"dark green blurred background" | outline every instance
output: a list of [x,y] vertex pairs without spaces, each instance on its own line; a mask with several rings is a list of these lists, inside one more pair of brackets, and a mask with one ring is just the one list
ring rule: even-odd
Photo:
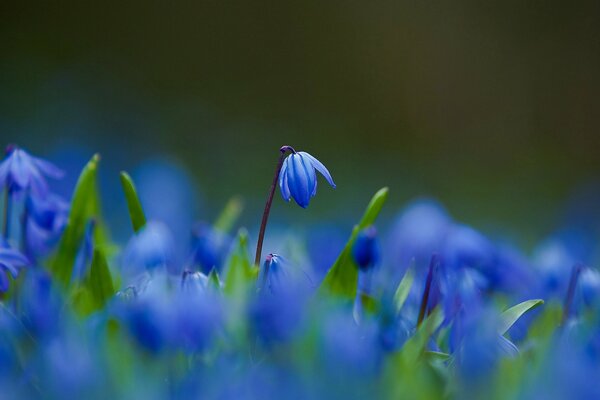
[[194,2],[168,5],[164,2],[50,2],[35,5],[4,1],[1,6],[0,101],[0,136],[3,142],[16,142],[38,154],[47,154],[66,144],[81,143],[91,152],[98,149],[115,169],[130,169],[145,158],[163,154],[178,158],[198,180],[208,210],[214,210],[233,193],[243,194],[249,203],[249,221],[258,220],[280,145],[289,144],[314,154],[329,167],[339,187],[333,192],[321,180],[319,194],[307,212],[277,203],[276,212],[298,220],[324,217],[336,221],[358,214],[377,187],[389,184],[395,208],[416,196],[429,195],[440,199],[454,216],[471,223],[516,230],[525,238],[550,230],[565,201],[576,187],[594,180],[600,174],[600,90],[600,2],[521,1],[517,2],[348,2]]

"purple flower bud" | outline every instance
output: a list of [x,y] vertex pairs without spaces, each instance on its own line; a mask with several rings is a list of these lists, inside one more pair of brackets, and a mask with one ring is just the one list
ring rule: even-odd
[[380,255],[379,245],[377,241],[377,232],[374,226],[369,226],[361,231],[358,235],[352,249],[353,258],[360,269],[365,271],[370,269],[378,262]]

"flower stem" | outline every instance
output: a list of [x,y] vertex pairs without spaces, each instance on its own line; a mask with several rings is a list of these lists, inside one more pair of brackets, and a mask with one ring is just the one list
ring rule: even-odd
[[437,264],[438,258],[436,254],[434,254],[431,259],[428,272],[426,279],[425,289],[424,290],[422,299],[417,323],[417,327],[420,326],[424,318],[428,303],[432,280],[433,280],[433,275],[434,269]]
[[570,315],[574,296],[577,283],[580,273],[582,269],[582,265],[578,263],[578,264],[574,265],[572,269],[568,288],[567,295],[566,295],[563,309],[563,313],[561,321],[561,325],[564,325],[568,319]]
[[262,218],[258,239],[254,264],[258,266],[260,265],[263,242],[271,206],[273,200],[274,194],[282,165],[285,158],[285,155],[288,150],[295,153],[295,150],[290,146],[282,146],[280,149],[280,154],[273,179],[272,184],[270,188]]

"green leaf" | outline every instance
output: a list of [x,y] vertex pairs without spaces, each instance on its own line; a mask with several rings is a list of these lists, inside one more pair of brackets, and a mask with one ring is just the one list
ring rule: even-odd
[[396,313],[399,313],[407,298],[415,278],[414,268],[411,266],[406,272],[404,276],[399,284],[394,296],[394,304]]
[[133,228],[136,233],[146,225],[146,218],[134,184],[130,176],[123,170],[120,175],[121,184],[124,192],[128,207],[129,213]]
[[240,229],[235,247],[231,253],[228,261],[224,284],[224,292],[227,294],[235,294],[242,288],[247,287],[249,283],[255,281],[258,275],[258,267],[253,266],[249,258],[247,247],[248,237],[246,229]]
[[93,255],[89,276],[86,282],[93,299],[96,308],[103,308],[106,303],[115,293],[111,275],[105,255],[100,249],[96,248]]
[[335,262],[328,272],[323,282],[319,288],[320,294],[332,294],[352,300],[356,295],[358,275],[358,269],[351,255],[352,247],[360,230],[361,230],[374,223],[387,198],[388,192],[388,187],[379,190],[372,198],[359,224],[354,227],[350,238]]
[[[72,271],[78,249],[84,236],[87,222],[91,219],[99,220],[100,216],[100,205],[98,195],[96,179],[97,179],[97,169],[100,158],[96,153],[83,169],[79,177],[73,196],[68,221],[59,243],[57,252],[50,264],[50,269],[56,280],[66,287],[69,285],[71,279]],[[101,236],[100,229],[96,228],[95,238],[101,242]]]
[[217,219],[214,224],[214,228],[219,230],[223,232],[229,232],[232,228],[240,216],[243,209],[243,202],[240,197],[234,196],[228,201],[223,210]]
[[523,314],[532,309],[544,303],[544,301],[540,299],[534,299],[532,300],[528,300],[518,304],[508,309],[502,313],[500,317],[501,321],[498,327],[498,333],[502,335],[506,333],[512,326]]

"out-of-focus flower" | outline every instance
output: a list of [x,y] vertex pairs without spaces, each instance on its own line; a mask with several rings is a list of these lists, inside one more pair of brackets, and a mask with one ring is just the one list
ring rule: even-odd
[[166,267],[167,269],[173,266],[174,262],[174,240],[167,226],[159,222],[149,221],[135,236],[131,238],[123,254],[123,270],[125,274],[131,277],[141,273],[147,270],[151,271],[159,267]]
[[446,238],[441,255],[444,264],[451,269],[455,269],[468,267],[483,270],[489,267],[493,257],[493,246],[483,235],[472,228],[464,225],[454,225],[449,231]]
[[182,273],[181,288],[183,292],[195,293],[199,293],[204,292],[207,288],[209,284],[209,280],[208,276],[198,271],[191,271],[187,270]]
[[377,326],[372,320],[367,319],[358,326],[350,313],[339,311],[327,316],[322,333],[322,347],[319,352],[323,357],[322,362],[328,372],[337,377],[351,377],[361,378],[372,376],[379,370],[382,355],[380,346]]
[[600,273],[598,270],[590,268],[584,268],[579,278],[579,285],[582,298],[583,301],[586,306],[598,306],[600,301]]
[[232,240],[224,233],[212,228],[211,226],[205,223],[198,223],[192,231],[192,256],[194,265],[199,265],[204,274],[209,274],[214,267],[218,272],[221,272],[224,260]]
[[280,173],[279,184],[283,198],[288,202],[292,197],[300,207],[306,208],[309,204],[311,198],[316,194],[317,186],[316,170],[322,174],[330,185],[334,188],[336,187],[331,175],[325,166],[313,156],[305,152],[295,152],[284,160]]
[[26,203],[26,209],[27,221],[25,238],[27,254],[36,257],[41,257],[47,255],[57,243],[67,223],[69,208],[69,204],[60,197],[54,194],[50,194],[42,198],[34,196],[29,196]]
[[7,274],[11,275],[13,279],[16,279],[19,273],[20,268],[27,266],[30,264],[29,260],[22,254],[20,252],[9,247],[0,246],[0,292],[6,292],[9,287],[9,279]]
[[413,260],[418,272],[424,273],[434,252],[440,255],[447,232],[452,227],[452,221],[441,205],[432,200],[417,200],[409,205],[396,220],[389,236],[389,240],[386,247],[393,258],[393,262],[399,273],[403,273]]
[[369,226],[361,231],[358,235],[352,249],[353,258],[360,269],[365,271],[371,269],[379,260],[380,254],[379,245],[377,241],[377,231],[375,227]]
[[83,280],[88,270],[88,267],[92,260],[94,248],[94,233],[96,224],[95,220],[90,220],[87,225],[83,240],[76,256],[72,274],[72,282],[78,282]]
[[263,344],[267,345],[284,342],[292,339],[302,326],[303,320],[305,315],[304,310],[305,303],[307,299],[307,293],[296,287],[274,292],[262,291],[257,294],[251,303],[248,311],[248,315],[252,331],[254,332]]
[[175,348],[180,349],[188,353],[198,352],[207,349],[221,326],[224,319],[224,310],[221,299],[214,291],[205,291],[203,292],[177,292],[172,299],[170,308],[173,318],[169,335],[170,344]]
[[65,320],[61,311],[64,299],[60,298],[60,292],[55,289],[52,284],[52,280],[49,274],[41,269],[29,269],[27,273],[19,294],[20,296],[20,304],[22,315],[22,322],[29,332],[39,339],[45,339],[54,337],[63,328],[63,324]]
[[17,196],[28,190],[38,196],[45,196],[48,192],[48,185],[45,178],[48,177],[58,179],[63,176],[63,172],[53,164],[42,159],[32,156],[24,150],[16,146],[8,146],[6,153],[6,157],[0,165],[0,186],[7,189],[12,195]]
[[491,377],[494,370],[502,358],[512,358],[517,356],[519,352],[516,346],[497,331],[500,322],[499,315],[491,306],[485,304],[480,306],[462,310],[460,315],[455,319],[453,329],[455,334],[456,346],[455,354],[458,371],[465,384],[470,385],[475,385]]

